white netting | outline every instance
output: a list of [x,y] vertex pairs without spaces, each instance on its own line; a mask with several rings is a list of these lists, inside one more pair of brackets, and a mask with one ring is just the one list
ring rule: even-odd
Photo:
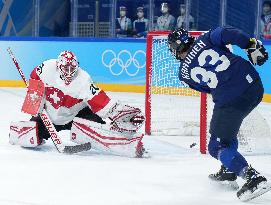
[[180,64],[172,55],[168,49],[167,44],[167,40],[165,36],[161,36],[153,38],[152,51],[152,62],[151,101],[151,115],[152,119],[151,126],[151,130],[152,134],[161,135],[192,135],[199,134],[199,124],[200,111],[199,92],[192,90],[181,84],[178,78],[178,72]]
[[[199,93],[186,87],[179,82],[178,75],[179,67],[180,63],[173,57],[168,49],[167,40],[167,35],[155,37],[153,37],[152,46],[152,61],[151,100],[151,133],[155,135],[170,135],[189,136],[187,135],[199,136],[200,128],[200,102]],[[261,115],[255,109],[244,121],[238,134],[240,150],[247,153],[264,153],[271,152],[271,137],[269,125]],[[207,128],[209,131],[209,124],[212,113],[213,104],[210,96],[208,96]]]
[[[260,113],[256,108],[245,118],[242,124],[237,137],[238,137],[239,145],[239,150],[244,153],[250,154],[258,154],[271,153],[271,136],[270,127],[266,120]],[[214,104],[212,101],[211,96],[209,96],[207,106],[208,104],[207,121],[207,130],[209,130],[209,126],[212,115],[212,112]]]

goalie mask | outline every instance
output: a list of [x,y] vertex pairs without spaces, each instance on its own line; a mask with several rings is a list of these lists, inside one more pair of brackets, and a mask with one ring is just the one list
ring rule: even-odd
[[181,56],[181,53],[186,52],[194,42],[195,38],[189,35],[188,31],[182,28],[179,28],[168,35],[168,45],[169,49],[176,59],[181,60],[183,60]]
[[57,67],[59,70],[61,79],[64,80],[65,84],[68,85],[70,84],[76,75],[78,70],[79,65],[76,57],[73,52],[69,51],[62,51],[58,57],[57,62]]

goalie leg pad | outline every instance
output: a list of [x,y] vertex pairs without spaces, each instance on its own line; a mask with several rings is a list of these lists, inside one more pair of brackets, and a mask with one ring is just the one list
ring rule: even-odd
[[41,144],[41,141],[39,137],[38,136],[38,130],[37,123],[33,121],[22,121],[18,122],[12,122],[10,126],[9,141],[10,144],[15,145],[19,145],[23,147],[35,147]]
[[138,157],[138,147],[142,146],[142,139],[145,134],[139,133],[130,134],[122,133],[110,129],[112,126],[105,124],[101,124],[91,121],[79,118],[75,118],[72,125],[71,132],[71,141],[81,144],[89,142],[91,143],[93,149],[100,151],[123,156],[134,157]]

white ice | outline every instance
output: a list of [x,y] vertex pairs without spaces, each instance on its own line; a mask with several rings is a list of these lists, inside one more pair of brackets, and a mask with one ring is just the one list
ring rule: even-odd
[[[219,162],[206,155],[200,155],[197,146],[189,148],[190,143],[197,142],[199,138],[184,136],[146,136],[144,140],[145,146],[150,152],[151,158],[136,159],[102,154],[94,151],[90,151],[74,155],[59,154],[50,141],[38,149],[27,149],[17,146],[13,146],[8,143],[9,124],[11,121],[26,120],[30,117],[21,113],[20,109],[25,93],[25,89],[1,88],[0,93],[1,104],[0,109],[0,205],[97,205],[170,205],[187,205],[191,204],[210,205],[238,205],[244,204],[237,199],[236,192],[209,181],[207,176],[220,168]],[[271,180],[271,155],[266,155],[247,156],[248,161],[259,171]],[[144,107],[144,94],[109,93],[114,97],[132,105]],[[250,204],[271,204],[271,192],[250,202]],[[271,104],[260,104],[260,112],[271,122]],[[67,144],[69,132],[65,131],[61,133]],[[242,185],[243,181],[239,179],[238,184]]]

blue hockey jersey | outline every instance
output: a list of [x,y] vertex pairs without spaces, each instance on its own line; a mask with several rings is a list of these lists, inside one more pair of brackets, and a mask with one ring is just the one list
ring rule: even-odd
[[242,31],[232,27],[226,26],[228,27],[219,27],[204,34],[199,37],[188,51],[188,53],[185,58],[181,63],[179,71],[179,79],[185,83],[191,88],[203,92],[210,93],[216,106],[222,106],[225,104],[230,102],[240,95],[255,81],[260,78],[258,73],[250,62],[237,55],[233,54],[226,46],[228,44],[236,45],[243,49],[248,48],[250,37]]

